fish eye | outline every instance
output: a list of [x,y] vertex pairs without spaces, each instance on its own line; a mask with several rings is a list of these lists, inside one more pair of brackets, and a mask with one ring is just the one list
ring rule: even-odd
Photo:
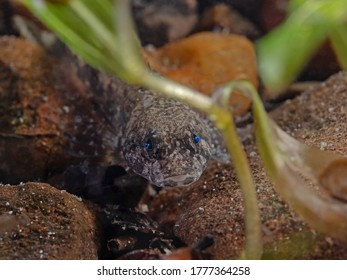
[[193,138],[193,139],[196,144],[200,142],[200,136],[199,135],[195,135],[194,133]]
[[153,146],[153,144],[151,140],[149,138],[144,145],[144,146],[146,150],[147,151],[148,151],[152,150]]

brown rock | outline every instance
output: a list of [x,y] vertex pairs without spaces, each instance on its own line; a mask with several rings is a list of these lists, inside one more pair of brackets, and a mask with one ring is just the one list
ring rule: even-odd
[[[224,165],[214,162],[208,168],[199,181],[187,188],[165,189],[159,193],[150,206],[150,214],[160,225],[175,224],[173,229],[176,235],[190,246],[207,235],[211,235],[215,242],[207,251],[212,254],[212,259],[234,258],[238,257],[244,245],[244,230],[243,199],[231,165]],[[286,259],[293,258],[299,258],[342,259],[347,258],[347,244],[316,233],[297,217],[277,195],[263,168],[255,146],[254,138],[245,131],[243,144],[248,155],[257,188],[258,202],[261,213],[264,247],[264,258]],[[277,123],[288,133],[307,144],[334,151],[341,154],[347,155],[347,74],[339,73],[321,85],[285,103],[271,114]]]
[[150,44],[156,46],[161,46],[169,42],[171,42],[184,37],[192,31],[198,19],[197,2],[196,0],[178,0],[174,1],[152,0],[143,1],[141,0],[132,1],[134,16],[140,38],[143,45],[147,45]]
[[[45,178],[47,174],[64,169],[68,165],[80,162],[88,157],[100,160],[104,152],[102,143],[102,122],[93,109],[93,105],[88,98],[88,92],[85,87],[68,66],[55,57],[50,55],[41,47],[31,42],[13,37],[0,37],[0,117],[0,167],[0,181],[15,184],[20,182]],[[84,137],[87,132],[89,137]]]
[[258,1],[260,0],[217,0],[219,1],[213,0],[204,0],[199,2],[200,9],[205,9],[211,6],[216,5],[216,3],[222,3],[230,6],[235,9],[241,14],[248,18],[254,22],[256,22],[258,15],[258,11],[263,1],[264,0]]
[[[253,45],[249,40],[242,36],[230,34],[220,34],[209,32],[203,32],[191,36],[187,38],[167,45],[157,50],[145,50],[144,53],[151,68],[163,75],[182,84],[189,86],[209,96],[218,88],[230,81],[240,79],[247,80],[253,84],[257,89],[258,81],[255,51]],[[251,102],[250,98],[236,91],[230,99],[230,105],[236,115],[244,114],[249,109]]]
[[9,2],[7,1],[2,0],[1,2],[0,0],[0,35],[8,34],[12,34],[14,32],[11,21],[12,12],[10,8]]
[[261,28],[266,32],[270,31],[276,27],[284,21],[288,12],[289,1],[287,0],[263,0],[261,6],[259,10],[259,20]]
[[[0,230],[0,259],[97,259],[100,245],[100,230],[97,219],[97,212],[95,207],[85,203],[80,199],[64,191],[60,191],[46,184],[40,183],[28,183],[15,186],[5,185],[0,185],[0,217],[7,217],[11,216],[16,218],[11,223],[11,227],[4,230]],[[15,227],[13,224],[17,221]]]
[[137,211],[125,209],[121,207],[112,205],[107,205],[103,210],[105,214],[105,218],[107,231],[105,231],[105,236],[107,240],[106,252],[109,258],[118,258],[128,254],[132,255],[133,253],[137,255],[137,252],[144,252],[143,250],[149,249],[158,250],[158,252],[167,252],[175,248],[171,239],[171,236],[168,236],[158,229],[157,224],[145,214]]
[[229,33],[242,35],[252,39],[259,37],[260,33],[253,23],[246,19],[230,6],[225,4],[217,4],[205,10],[196,28],[197,31],[214,31],[218,30]]

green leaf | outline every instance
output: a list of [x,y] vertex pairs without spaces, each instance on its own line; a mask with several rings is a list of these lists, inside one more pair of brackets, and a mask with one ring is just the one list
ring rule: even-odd
[[116,5],[120,6],[124,9],[128,6],[124,0],[115,1],[107,0],[100,1],[90,0],[72,0],[59,3],[39,0],[21,0],[47,27],[48,27],[59,36],[62,41],[66,44],[78,55],[88,63],[97,68],[105,70],[128,81],[136,81],[147,71],[142,60],[142,59],[132,57],[135,55],[140,56],[138,43],[135,38],[135,34],[133,30],[125,35],[127,41],[132,40],[131,45],[131,50],[134,55],[126,56],[129,51],[126,45],[123,44],[124,38],[118,38],[120,33],[117,30],[117,20],[122,20],[126,26],[128,21],[132,20],[128,18],[124,19],[124,15],[114,13]]
[[323,41],[339,26],[347,20],[347,0],[333,0],[329,1],[323,0],[296,0],[291,2],[291,13],[287,20],[276,29],[258,41],[256,45],[257,49],[260,75],[266,87],[275,94],[278,91],[282,90],[299,75],[303,68],[314,54]]
[[273,183],[276,190],[291,207],[297,213],[309,224],[315,229],[321,232],[347,242],[347,184],[346,180],[347,168],[347,158],[329,151],[322,151],[318,148],[307,146],[299,142],[290,136],[277,126],[267,115],[259,97],[253,91],[253,111],[256,122],[256,133],[257,145],[261,155],[265,168]]
[[345,69],[347,69],[347,25],[341,25],[343,26],[338,26],[331,32],[330,37],[331,41],[339,62],[341,66]]
[[283,89],[287,85],[294,80],[315,52],[326,36],[326,27],[318,24],[305,24],[301,22],[296,22],[292,20],[282,25],[259,41],[257,43],[258,62],[260,75],[267,88],[273,91],[278,91]]

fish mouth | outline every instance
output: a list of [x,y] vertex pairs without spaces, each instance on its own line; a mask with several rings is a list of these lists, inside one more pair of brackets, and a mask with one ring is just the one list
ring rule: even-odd
[[195,177],[188,174],[184,174],[186,175],[179,175],[167,177],[161,182],[160,181],[160,186],[163,187],[169,187],[182,186],[186,186],[196,181],[196,179]]

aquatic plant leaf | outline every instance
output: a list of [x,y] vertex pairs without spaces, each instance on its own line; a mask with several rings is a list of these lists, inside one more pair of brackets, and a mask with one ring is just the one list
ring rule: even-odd
[[340,159],[331,163],[319,176],[319,182],[326,191],[330,193],[330,195],[338,199],[344,200],[346,203],[347,201],[347,159]]
[[300,22],[295,22],[293,19],[293,22],[288,22],[282,25],[259,41],[257,42],[258,62],[260,75],[264,83],[268,89],[275,92],[283,89],[283,87],[293,81],[304,66],[308,61],[325,38],[326,32],[325,28],[318,25],[304,25]]
[[315,229],[321,232],[342,240],[347,242],[347,182],[346,178],[347,170],[347,157],[328,151],[323,151],[315,147],[308,146],[301,143],[286,133],[269,118],[257,93],[253,86],[249,82],[235,81],[228,84],[216,92],[214,98],[219,104],[226,104],[234,88],[242,89],[252,97],[253,101],[253,111],[255,122],[256,140],[258,148],[266,170],[273,183],[276,190],[282,197],[292,208],[296,212],[309,224]]
[[347,172],[347,157],[342,156],[329,151],[323,151],[317,148],[308,146],[301,143],[290,136],[275,124],[266,114],[260,100],[254,93],[254,111],[256,122],[256,130],[257,144],[266,169],[274,184],[274,187],[287,203],[309,224],[315,229],[321,232],[347,242],[347,202],[345,198],[347,187],[345,179]]
[[259,70],[262,79],[266,87],[273,92],[273,97],[276,97],[276,93],[284,88],[298,76],[303,68],[324,40],[331,35],[336,33],[335,29],[345,22],[347,15],[347,2],[344,0],[334,0],[330,1],[316,0],[305,1],[297,0],[291,2],[290,8],[291,12],[287,20],[272,32],[265,36],[257,42],[257,47]]
[[[32,0],[21,0],[43,23],[59,36],[62,41],[84,60],[91,65],[97,68],[102,69],[121,77],[123,79],[132,81],[138,79],[146,70],[144,63],[137,57],[127,55],[128,52],[140,56],[139,45],[132,27],[132,20],[120,14],[116,17],[114,11],[114,1],[108,0],[101,1],[87,0],[54,1]],[[127,32],[121,33],[117,31],[117,21],[129,22]],[[126,33],[126,39],[131,47],[118,43],[125,40],[118,37]],[[124,1],[115,1],[115,3],[121,3]]]
[[312,252],[315,248],[316,241],[316,237],[309,229],[305,229],[303,232],[297,231],[290,233],[286,238],[274,240],[272,242],[268,243],[264,246],[264,252],[261,259],[272,260],[283,260],[300,259],[305,258],[306,255]]
[[347,69],[347,25],[342,25],[337,27],[331,32],[330,37],[331,41],[339,62],[341,66],[345,69]]

